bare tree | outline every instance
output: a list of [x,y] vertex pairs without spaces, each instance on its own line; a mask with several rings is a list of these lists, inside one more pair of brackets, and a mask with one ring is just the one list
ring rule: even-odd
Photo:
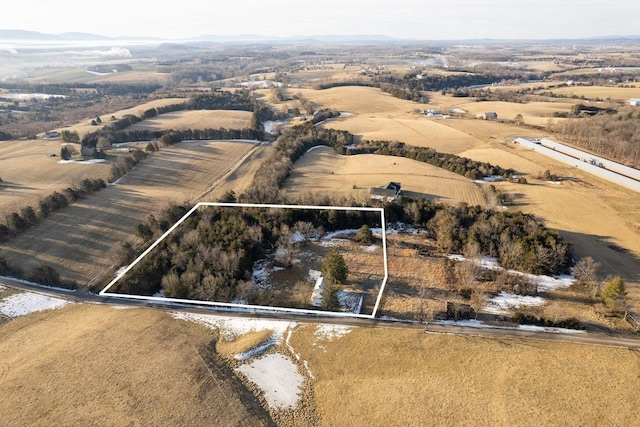
[[597,274],[600,264],[591,257],[584,257],[577,262],[574,270],[578,283],[590,291],[590,296],[594,298],[598,296],[601,290],[601,284]]

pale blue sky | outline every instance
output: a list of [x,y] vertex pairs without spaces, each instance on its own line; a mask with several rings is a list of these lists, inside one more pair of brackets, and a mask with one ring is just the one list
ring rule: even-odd
[[429,39],[498,38],[575,38],[611,35],[640,35],[640,0],[486,0],[482,1],[462,0],[413,1],[403,0],[386,1],[382,0],[207,0],[150,1],[122,0],[93,1],[87,0],[13,0],[3,5],[0,15],[0,29],[24,29],[56,34],[70,31],[87,32],[111,36],[149,36],[167,38],[187,38],[204,34],[227,35],[253,34],[273,36],[347,34],[380,34],[400,38]]

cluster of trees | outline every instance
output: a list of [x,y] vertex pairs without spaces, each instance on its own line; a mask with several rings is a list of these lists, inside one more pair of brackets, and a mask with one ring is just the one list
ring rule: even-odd
[[[371,220],[365,213],[352,211],[320,210],[272,210],[264,208],[234,208],[206,207],[195,212],[177,228],[127,274],[118,285],[117,292],[130,292],[150,295],[161,290],[166,296],[178,298],[189,298],[227,302],[239,296],[250,299],[251,275],[254,262],[269,253],[281,253],[279,262],[287,263],[286,255],[292,256],[295,245],[304,245],[310,238],[319,236],[323,229],[358,227]],[[137,234],[147,241],[158,237],[187,212],[187,205],[173,205],[157,219],[151,216],[146,223],[139,224],[136,228]],[[349,271],[341,256],[336,259],[330,258],[325,262],[330,284],[343,283]],[[302,238],[292,239],[294,233]],[[130,251],[123,248],[123,255]]]
[[[250,96],[248,91],[229,92],[223,91],[197,95],[186,102],[148,109],[143,112],[140,117],[132,114],[128,114],[111,122],[98,131],[89,133],[82,138],[82,146],[108,148],[111,144],[146,140],[156,140],[169,145],[188,139],[200,140],[209,139],[264,139],[264,133],[261,126],[262,121],[272,119],[275,113],[267,107],[259,104]],[[124,130],[134,124],[146,119],[169,112],[185,110],[200,110],[203,109],[220,109],[254,111],[251,128],[243,129],[212,129],[160,130],[154,131],[148,130],[128,131]],[[75,141],[68,142],[79,142],[79,138]]]
[[553,130],[561,134],[562,138],[581,148],[618,161],[627,164],[640,166],[640,112],[630,107],[615,114],[597,114],[593,116],[566,120],[553,125]]
[[55,192],[41,200],[36,208],[30,205],[21,208],[19,212],[6,213],[4,222],[0,222],[0,241],[22,232],[41,221],[51,213],[66,207],[68,204],[83,198],[106,187],[106,183],[101,179],[94,179],[86,178],[78,183],[66,188],[60,192]]
[[553,275],[566,272],[572,264],[571,257],[572,246],[556,231],[548,229],[531,214],[490,210],[464,204],[453,206],[433,203],[427,200],[406,201],[401,204],[386,204],[386,214],[389,221],[401,221],[427,230],[436,241],[439,249],[444,253],[465,253],[471,246],[478,254],[495,257],[503,267],[536,274],[548,274]]
[[410,146],[400,142],[378,141],[363,141],[355,148],[346,149],[346,154],[357,154],[364,153],[386,155],[404,157],[423,162],[448,170],[471,179],[480,179],[486,176],[500,175],[506,178],[511,178],[515,172],[513,169],[507,169],[484,162],[475,161],[467,158],[447,153],[440,153],[431,148]]

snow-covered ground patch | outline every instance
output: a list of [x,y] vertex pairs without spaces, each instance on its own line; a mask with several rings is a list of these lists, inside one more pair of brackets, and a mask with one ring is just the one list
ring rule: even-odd
[[288,329],[296,326],[295,322],[276,320],[246,318],[211,315],[181,312],[173,312],[174,318],[196,322],[220,331],[224,338],[230,341],[238,337],[246,334],[250,332],[269,330],[273,331],[273,337],[279,341],[281,341],[284,334]]
[[[575,280],[575,277],[571,275],[562,275],[554,277],[543,275],[536,275],[527,273],[523,273],[515,270],[507,270],[500,266],[496,258],[490,257],[483,257],[480,259],[474,261],[479,267],[490,270],[496,270],[505,271],[510,274],[521,276],[537,284],[538,291],[549,291],[567,288],[572,285]],[[449,255],[448,258],[458,261],[467,261],[462,255]]]
[[61,164],[67,164],[71,163],[80,164],[94,164],[103,163],[107,161],[104,159],[90,159],[88,160],[59,160],[58,163]]
[[343,290],[337,291],[337,296],[339,304],[342,310],[348,312],[356,314],[360,314],[361,309],[364,297],[364,294],[358,292],[354,292]]
[[368,253],[372,253],[378,250],[379,246],[374,244],[370,245],[361,247],[364,252]]
[[273,134],[277,131],[279,127],[287,123],[287,121],[273,121],[269,120],[262,123],[264,128],[264,131],[269,134]]
[[318,324],[314,333],[315,337],[318,339],[331,341],[337,338],[339,338],[349,333],[353,328],[349,326],[344,325],[324,324]]
[[294,408],[301,396],[304,377],[298,372],[297,365],[287,357],[281,354],[269,354],[248,364],[242,365],[236,369],[243,374],[252,382],[262,390],[269,406],[276,409],[281,409]]
[[539,296],[526,296],[513,294],[505,292],[501,292],[489,300],[484,310],[485,312],[499,315],[504,314],[508,314],[509,309],[518,309],[522,306],[540,306],[546,304],[543,298]]
[[12,294],[0,302],[0,313],[12,317],[20,316],[35,312],[59,308],[64,306],[69,303],[69,301],[44,295],[28,292]]
[[0,291],[2,291],[6,289],[6,287],[2,285],[0,285]]
[[330,148],[324,145],[318,145],[313,147],[312,147],[307,150],[306,153],[308,153],[319,148]]
[[251,279],[256,289],[270,289],[271,285],[269,282],[270,273],[267,267],[268,261],[264,259],[255,262],[253,268],[252,275]]

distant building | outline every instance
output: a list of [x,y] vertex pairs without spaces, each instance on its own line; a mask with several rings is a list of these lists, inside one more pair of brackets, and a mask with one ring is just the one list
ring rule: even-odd
[[60,132],[56,131],[51,131],[46,133],[45,132],[44,138],[56,138],[60,137]]
[[630,99],[630,105],[635,106],[640,106],[640,98],[634,98]]
[[401,194],[401,184],[396,182],[389,182],[387,185],[381,188],[372,188],[371,191],[370,198],[372,199],[390,202],[397,200]]
[[498,116],[496,112],[485,112],[476,115],[476,119],[489,120],[497,120]]

